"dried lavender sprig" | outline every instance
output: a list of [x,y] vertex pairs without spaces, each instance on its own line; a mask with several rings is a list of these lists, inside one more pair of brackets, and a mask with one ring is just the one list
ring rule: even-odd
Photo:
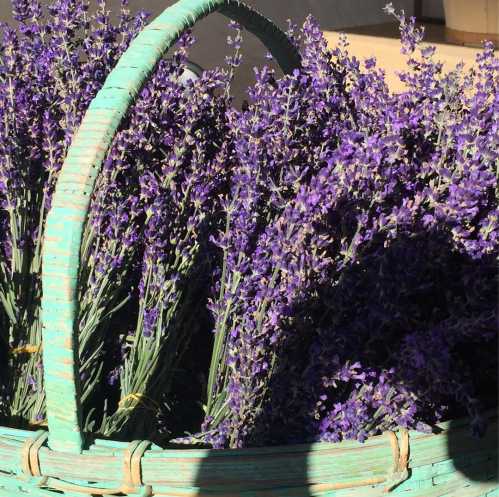
[[[40,257],[45,215],[50,206],[52,191],[68,145],[83,113],[122,51],[126,46],[117,38],[120,33],[128,42],[137,32],[144,18],[124,20],[118,30],[106,22],[105,2],[101,3],[92,27],[86,14],[88,1],[54,1],[44,10],[37,1],[25,2],[13,1],[14,17],[20,22],[18,34],[6,26],[2,33],[4,37],[0,50],[3,69],[0,78],[0,105],[2,120],[1,180],[0,198],[2,209],[0,216],[6,229],[2,231],[0,258],[3,302],[11,325],[10,347],[15,350],[37,349],[41,340],[39,300],[40,296]],[[11,355],[9,369],[13,372],[10,396],[13,414],[28,421],[37,422],[44,418],[42,372],[39,353],[21,353]],[[81,53],[92,49],[92,59],[82,60]],[[16,152],[22,144],[23,154]]]
[[[334,184],[336,189],[327,193],[329,186],[300,191],[295,201],[314,219],[318,203],[324,212],[310,225],[291,209],[280,223],[283,229],[279,231],[278,217],[267,217],[263,224],[268,226],[267,236],[254,231],[254,220],[248,231],[238,234],[235,224],[217,242],[224,252],[233,253],[236,261],[241,261],[237,245],[231,246],[225,240],[246,240],[249,234],[255,238],[252,245],[243,245],[244,274],[235,265],[233,274],[222,271],[223,281],[237,280],[237,290],[225,300],[221,294],[217,306],[212,306],[216,320],[228,325],[223,334],[220,363],[213,362],[219,379],[212,381],[208,394],[222,400],[215,410],[209,410],[204,426],[206,438],[216,446],[239,446],[262,441],[255,437],[255,425],[268,393],[271,366],[275,358],[286,361],[285,353],[270,345],[285,341],[287,327],[293,329],[293,308],[303,299],[303,306],[313,294],[307,296],[319,280],[335,282],[343,270],[356,261],[360,249],[381,237],[386,247],[404,233],[440,231],[452,236],[456,249],[474,258],[481,258],[497,251],[497,201],[493,200],[493,159],[485,146],[475,160],[481,174],[472,173],[479,186],[468,181],[458,163],[453,165],[455,176],[447,172],[449,144],[443,144],[438,132],[441,112],[467,115],[466,107],[455,106],[447,89],[455,79],[452,75],[441,77],[438,63],[431,62],[432,51],[422,50],[423,63],[414,61],[412,74],[404,77],[411,89],[399,97],[391,96],[373,60],[366,61],[367,74],[361,71],[358,62],[348,57],[341,46],[332,54],[339,58],[337,69],[332,66],[319,30],[310,24],[305,35],[309,42],[303,65],[311,68],[312,96],[306,96],[320,108],[339,109],[339,113],[323,126],[322,160],[313,159],[309,163],[320,165],[326,157],[330,164],[316,178],[326,177],[324,185]],[[414,394],[397,382],[397,372],[364,371],[377,376],[396,393],[397,402],[368,428],[368,418],[357,418],[351,432],[346,430],[346,425],[324,425],[324,430],[339,439],[343,436],[363,438],[369,433],[394,424],[418,426],[421,416],[431,419],[440,411],[431,412],[432,404],[416,406]],[[306,226],[310,226],[309,235],[319,236],[318,228],[327,226],[330,233],[317,244],[326,252],[314,251],[313,243],[296,247],[288,243],[295,230],[307,234]],[[458,144],[476,140],[488,143],[494,126],[489,111],[480,112],[480,135],[474,132]],[[258,139],[259,151],[263,151],[264,138],[246,126],[244,116],[237,123],[245,144]],[[290,266],[284,274],[294,275],[296,286],[279,285],[283,268],[292,262],[293,254],[302,254],[304,266]],[[405,37],[415,37],[416,41],[403,39],[409,54],[416,48],[419,35],[410,21],[404,28]],[[473,101],[496,101],[492,84],[484,94],[482,85],[478,82],[479,98]],[[489,61],[485,73],[489,79],[496,72],[497,62],[490,53],[483,58]],[[457,204],[452,199],[457,193],[464,194],[468,188],[474,201]],[[249,204],[237,213],[250,219],[258,215],[258,210]],[[348,413],[361,405],[365,389],[345,408]],[[326,272],[319,278],[307,279],[306,266]],[[351,378],[361,378],[360,364],[349,369]],[[480,243],[482,229],[477,230],[473,222],[483,227],[486,218],[487,238]],[[327,218],[341,220],[346,230],[334,225],[324,224]],[[268,117],[265,111],[256,120],[264,130]],[[468,226],[465,238],[458,237],[461,222]],[[247,189],[262,194],[265,190],[253,184]],[[263,332],[266,320],[275,320],[267,332]],[[265,109],[265,94],[255,105]],[[279,109],[279,104],[273,100],[267,107]],[[256,152],[252,162],[262,167]],[[309,253],[317,254],[307,262]],[[238,195],[234,195],[231,201],[238,202]],[[425,166],[432,165],[430,174]]]

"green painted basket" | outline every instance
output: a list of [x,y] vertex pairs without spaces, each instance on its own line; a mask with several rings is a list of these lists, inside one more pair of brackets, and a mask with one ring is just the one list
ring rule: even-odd
[[203,496],[291,497],[325,496],[366,497],[391,492],[410,497],[430,497],[449,496],[472,497],[499,496],[497,476],[497,413],[490,413],[488,436],[479,440],[471,438],[466,420],[441,424],[434,434],[400,431],[371,438],[364,444],[354,442],[330,443],[238,450],[164,450],[148,441],[118,442],[85,438],[81,428],[78,382],[78,342],[75,332],[77,278],[81,238],[90,198],[99,169],[123,116],[154,67],[183,31],[208,14],[218,11],[235,20],[252,32],[266,45],[286,73],[300,66],[300,57],[284,34],[271,22],[237,0],[181,0],[156,19],[136,38],[107,79],[104,86],[90,106],[74,139],[61,172],[46,228],[43,264],[43,352],[49,431],[26,431],[0,427],[0,497],[30,496],[43,497],[94,495],[119,495],[188,497]]

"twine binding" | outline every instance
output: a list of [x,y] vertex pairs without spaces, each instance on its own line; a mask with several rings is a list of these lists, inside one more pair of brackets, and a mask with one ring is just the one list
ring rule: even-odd
[[44,427],[48,426],[47,418],[46,420],[45,418],[43,419],[32,421],[28,424],[33,427],[37,427],[44,426]]
[[409,477],[408,465],[409,455],[409,435],[407,429],[400,429],[401,439],[401,443],[399,446],[399,440],[395,432],[385,432],[390,439],[393,457],[393,466],[388,472],[386,476],[379,476],[367,479],[361,480],[337,483],[315,484],[307,487],[308,492],[315,495],[316,494],[340,490],[371,486],[376,486],[381,484],[385,484],[384,489],[380,492],[385,493],[391,492],[397,486]]
[[[140,393],[131,393],[122,398],[118,403],[118,410],[128,410],[133,409],[138,406],[142,407],[147,410],[154,412],[158,410],[160,406],[157,402],[152,399],[144,394]],[[124,404],[128,401],[133,401],[132,406],[125,407]]]
[[42,345],[40,344],[37,345],[33,344],[25,344],[25,345],[10,349],[10,353],[13,355],[28,354],[34,354],[38,353],[42,351]]
[[48,433],[45,431],[36,432],[34,437],[27,440],[24,445],[23,449],[22,462],[23,471],[27,478],[31,479],[38,487],[45,486],[60,492],[77,492],[81,494],[92,495],[101,495],[105,496],[119,494],[131,494],[143,497],[151,497],[153,494],[151,485],[144,485],[142,478],[142,459],[144,454],[151,445],[151,441],[135,441],[130,443],[124,452],[123,463],[123,481],[121,487],[112,489],[87,486],[77,484],[51,477],[42,476],[40,469],[38,453],[40,448],[48,438]]

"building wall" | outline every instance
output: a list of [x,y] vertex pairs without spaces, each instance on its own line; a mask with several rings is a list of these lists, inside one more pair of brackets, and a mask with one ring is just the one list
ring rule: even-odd
[[[324,30],[333,30],[349,27],[387,22],[392,20],[382,10],[388,0],[248,0],[246,1],[285,28],[288,17],[301,24],[309,12],[316,17]],[[206,68],[213,67],[223,62],[227,49],[225,42],[228,32],[226,19],[219,15],[213,15],[199,23],[194,32],[199,42],[191,51],[191,59]],[[253,81],[253,67],[266,63],[264,50],[257,39],[248,34],[244,34],[243,63],[238,73],[234,86],[235,93],[241,94],[243,89]],[[163,9],[172,4],[176,0],[130,0],[130,5],[132,9],[142,8],[150,12],[154,16],[158,15]],[[414,11],[413,6],[414,0],[392,0],[394,5],[398,9],[404,9],[408,15],[412,15]],[[0,20],[10,20],[10,0],[0,0]],[[112,10],[118,9],[121,0],[108,0],[108,4]]]
[[434,19],[444,19],[444,13],[443,0],[423,0],[423,16]]

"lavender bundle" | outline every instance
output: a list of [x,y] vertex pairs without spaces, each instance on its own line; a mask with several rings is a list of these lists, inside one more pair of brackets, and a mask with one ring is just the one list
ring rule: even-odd
[[[444,72],[432,48],[421,46],[422,34],[411,20],[398,16],[409,69],[400,76],[407,89],[392,95],[374,58],[361,62],[349,56],[346,38],[330,51],[316,22],[309,18],[301,31],[291,28],[290,35],[302,52],[302,69],[281,78],[265,67],[256,72],[256,81],[240,111],[232,106],[230,82],[240,62],[241,34],[236,25],[226,69],[206,71],[196,83],[182,79],[192,36],[184,35],[172,59],[161,61],[119,128],[98,178],[82,243],[79,294],[80,377],[85,429],[107,436],[134,436],[162,440],[182,430],[172,424],[171,408],[182,359],[195,332],[215,333],[204,403],[204,425],[193,439],[224,447],[325,440],[359,439],[399,426],[428,430],[435,421],[468,412],[477,432],[483,431],[481,386],[494,378],[498,360],[490,354],[497,339],[496,272],[499,238],[496,180],[497,165],[498,61],[489,45],[477,58],[477,70]],[[40,349],[40,258],[45,218],[57,176],[73,134],[88,105],[125,48],[145,22],[145,14],[131,17],[123,0],[119,25],[112,25],[105,1],[98,1],[96,16],[86,16],[89,5],[85,0],[55,0],[45,12],[36,0],[13,2],[19,32],[3,25],[0,59],[0,348],[7,367],[1,370],[0,413],[20,423],[42,424],[45,416]],[[196,382],[208,351],[197,351],[197,371],[187,371],[185,382]],[[207,292],[213,323],[201,323]]]
[[[116,366],[109,374],[109,383],[119,382],[120,397],[116,411],[104,419],[100,431],[105,434],[119,432],[128,424],[138,426],[130,418],[144,408],[154,411],[154,416],[161,417],[167,407],[172,374],[189,340],[193,327],[186,324],[191,318],[197,291],[197,275],[207,263],[206,247],[208,238],[215,228],[218,196],[227,179],[229,171],[224,116],[228,103],[226,87],[229,83],[228,74],[219,71],[207,72],[195,84],[182,82],[181,78],[185,65],[185,50],[191,41],[189,36],[183,38],[184,50],[177,52],[174,62],[163,61],[131,110],[129,121],[116,137],[99,184],[87,230],[93,246],[91,258],[105,257],[101,264],[112,267],[89,281],[91,286],[83,290],[82,299],[89,298],[88,316],[92,318],[94,306],[102,309],[111,304],[110,296],[122,293],[135,309],[130,314],[121,337],[112,336],[123,344],[122,353]],[[93,326],[96,341],[100,339],[101,329]],[[135,283],[127,287],[126,272]],[[117,275],[109,286],[109,274]]]
[[[189,340],[189,321],[196,294],[196,274],[208,259],[202,249],[213,227],[217,196],[229,173],[224,112],[230,102],[228,86],[232,76],[231,71],[207,71],[197,85],[183,80],[187,50],[194,40],[186,34],[172,60],[162,61],[125,119],[113,143],[96,188],[82,243],[79,296],[80,372],[85,428],[109,435],[130,427],[132,418],[144,408],[155,411],[152,420],[163,415],[158,403],[168,397],[168,388],[175,365]],[[2,210],[1,270],[0,277],[4,351],[10,354],[8,369],[10,378],[5,395],[10,410],[5,415],[35,424],[44,422],[44,397],[42,380],[40,316],[40,256],[45,217],[57,176],[73,134],[89,104],[115,63],[145,22],[145,13],[131,18],[124,0],[118,26],[112,25],[105,1],[99,1],[95,16],[87,17],[88,1],[54,1],[45,13],[37,2],[14,2],[15,16],[20,23],[19,33],[6,26],[1,55],[6,70],[2,72],[1,103],[3,131],[1,146]]]
[[129,42],[144,24],[144,15],[131,18],[123,1],[120,20],[117,26],[111,25],[104,1],[100,1],[95,15],[87,16],[89,2],[55,0],[44,10],[38,1],[12,1],[14,18],[19,22],[18,30],[2,24],[2,39],[0,47],[0,272],[1,329],[3,352],[8,355],[5,397],[10,417],[36,424],[45,418],[41,359],[40,284],[40,258],[45,218],[50,205],[52,193],[63,158],[85,110]]
[[[403,49],[408,55],[408,71],[400,76],[408,88],[398,96],[390,93],[372,58],[363,65],[348,56],[346,41],[330,52],[317,25],[309,19],[303,29],[303,70],[277,81],[268,70],[260,71],[247,108],[231,116],[238,162],[225,203],[226,229],[215,239],[223,260],[211,306],[215,321],[215,349],[212,360],[203,438],[217,447],[297,441],[359,439],[399,426],[428,430],[429,425],[465,405],[477,428],[482,425],[477,389],[483,376],[472,359],[458,351],[467,345],[497,340],[494,260],[498,252],[498,217],[495,177],[497,162],[497,59],[489,45],[477,59],[478,71],[465,73],[461,67],[444,74],[432,48],[419,48],[422,35],[412,21],[400,16]],[[407,266],[397,276],[397,292],[389,291],[393,274],[379,272],[394,269],[398,263]],[[472,275],[478,276],[480,291],[469,290],[467,282]],[[459,278],[452,285],[447,276],[439,282],[437,268]],[[417,285],[426,285],[427,302],[416,301],[417,294],[426,291]],[[415,250],[426,250],[428,259],[410,255]],[[488,354],[489,374],[496,366]],[[413,267],[404,259],[413,257]],[[422,269],[424,277],[414,277]]]

